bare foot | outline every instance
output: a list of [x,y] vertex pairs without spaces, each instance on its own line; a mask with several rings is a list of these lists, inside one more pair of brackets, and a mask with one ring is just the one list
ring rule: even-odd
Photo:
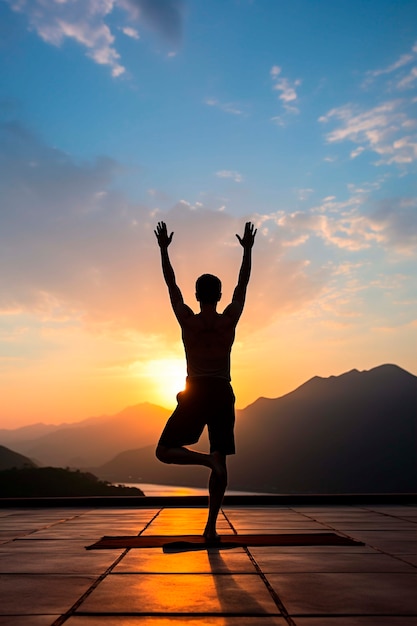
[[216,543],[220,542],[220,535],[215,531],[213,531],[206,529],[203,534],[203,536],[207,542]]

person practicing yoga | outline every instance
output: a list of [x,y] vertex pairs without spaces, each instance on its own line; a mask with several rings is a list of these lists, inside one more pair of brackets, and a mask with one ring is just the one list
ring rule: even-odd
[[[244,251],[237,284],[231,302],[222,313],[217,312],[217,305],[221,298],[221,281],[214,275],[204,274],[196,280],[196,298],[200,305],[200,312],[196,314],[184,302],[182,294],[178,287],[167,249],[172,242],[173,232],[169,236],[165,222],[159,221],[155,233],[160,250],[163,275],[168,289],[172,308],[181,328],[187,366],[187,375],[185,389],[177,394],[177,406],[164,428],[156,449],[156,457],[164,463],[184,465],[199,465],[208,467],[211,471],[209,482],[209,507],[207,523],[203,534],[207,541],[217,541],[216,523],[227,484],[226,456],[235,453],[234,430],[235,415],[234,410],[235,398],[231,384],[230,367],[231,350],[235,336],[235,329],[243,310],[251,269],[252,249],[257,231],[251,222],[246,222],[243,236],[236,236]],[[185,447],[198,441],[207,424],[211,453],[201,453]]]

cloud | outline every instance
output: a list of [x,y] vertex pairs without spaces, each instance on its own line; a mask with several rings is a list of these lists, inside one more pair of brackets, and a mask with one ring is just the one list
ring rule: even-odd
[[384,68],[367,71],[367,78],[365,82],[365,86],[368,86],[372,81],[381,76],[386,76],[393,75],[393,79],[390,83],[390,86],[400,90],[411,88],[417,79],[417,65],[416,65],[404,75],[402,70],[404,68],[412,63],[417,63],[417,43],[415,43],[410,51],[410,52],[402,54],[398,59]]
[[320,204],[306,211],[297,211],[290,213],[281,212],[273,216],[264,216],[263,223],[272,223],[282,230],[283,246],[293,247],[301,245],[315,237],[321,239],[327,245],[349,253],[370,250],[388,251],[403,257],[415,256],[417,251],[417,198],[402,198],[380,201],[373,211],[366,213],[367,203],[367,194],[372,186],[366,188],[352,188],[352,195],[344,201],[339,201],[334,197],[325,198]]
[[399,81],[397,85],[399,89],[405,89],[412,88],[417,80],[417,66],[416,66],[411,69],[409,73]]
[[[278,91],[279,95],[278,97],[287,113],[298,113],[299,111],[298,106],[296,106],[298,99],[296,88],[301,85],[301,80],[298,79],[291,82],[288,78],[282,76],[282,68],[276,65],[271,68],[270,73],[273,84],[273,90]],[[273,120],[277,121],[277,116]]]
[[182,3],[178,0],[74,0],[70,2],[63,0],[6,0],[12,9],[26,15],[30,27],[47,43],[59,47],[67,40],[73,40],[86,49],[86,53],[95,63],[110,67],[112,76],[117,77],[125,73],[126,69],[122,63],[120,55],[116,47],[116,38],[106,20],[112,13],[112,21],[123,20],[126,15],[130,24],[117,23],[115,29],[134,39],[139,39],[138,31],[130,23],[143,20],[171,44],[178,44],[181,38],[182,20]]
[[381,159],[374,164],[376,165],[397,163],[402,164],[414,163],[417,159],[417,153],[416,149],[417,135],[408,133],[415,127],[414,121],[409,115],[407,109],[408,102],[398,99],[385,102],[368,110],[362,111],[356,106],[348,104],[331,110],[325,115],[318,119],[323,124],[336,121],[337,125],[335,129],[326,134],[326,139],[328,143],[347,141],[360,145],[350,153],[353,159],[365,150],[369,150],[379,155]]
[[119,62],[120,56],[114,46],[115,38],[104,19],[112,12],[116,0],[75,0],[71,2],[56,2],[52,0],[7,0],[14,10],[24,13],[27,17],[30,26],[45,42],[59,47],[67,39],[71,39],[87,49],[87,55],[97,63],[109,66],[113,76],[117,77],[125,72],[125,67]]
[[137,40],[140,38],[139,34],[137,30],[131,27],[124,27],[121,29],[124,34],[129,37]]
[[300,201],[304,201],[308,199],[314,191],[314,189],[310,188],[299,188],[301,189],[297,189],[297,194]]
[[[219,275],[223,280],[224,306],[228,303],[236,284],[242,253],[234,233],[242,233],[244,223],[252,216],[237,218],[226,211],[207,210],[202,204],[181,200],[165,213],[131,202],[126,196],[111,190],[122,166],[105,156],[83,163],[48,144],[18,121],[0,124],[0,180],[3,210],[0,216],[0,310],[9,316],[11,311],[37,318],[40,325],[48,323],[81,325],[93,333],[113,333],[130,330],[141,334],[162,335],[178,340],[178,329],[172,314],[161,272],[159,254],[153,230],[158,219],[164,219],[175,233],[171,253],[177,277],[187,302],[195,308],[194,284],[197,276],[208,271]],[[260,321],[265,326],[279,313],[300,307],[320,290],[325,277],[302,260],[296,261],[285,258],[285,247],[277,234],[265,237],[259,232],[250,307],[244,321],[246,331],[258,329]]]
[[235,103],[231,102],[221,102],[215,98],[205,98],[204,103],[209,106],[217,108],[226,113],[234,115],[244,115],[244,111],[242,107]]
[[243,177],[239,172],[230,170],[222,170],[217,172],[216,171],[216,176],[220,178],[230,178],[236,182],[238,183],[243,182]]
[[378,228],[383,237],[384,243],[390,247],[395,247],[396,250],[408,256],[415,256],[417,249],[417,198],[401,198],[382,201],[381,206],[376,210],[370,218],[375,228]]
[[368,72],[369,76],[375,77],[386,74],[389,74],[408,64],[414,60],[415,56],[414,54],[402,54],[397,61],[394,62],[385,68],[377,70],[372,70]]
[[[41,326],[46,323],[82,326],[92,333],[112,333],[129,332],[178,340],[178,329],[172,314],[161,272],[159,255],[153,232],[156,222],[163,218],[174,233],[171,255],[178,281],[187,302],[195,308],[194,285],[197,276],[208,271],[219,275],[223,282],[224,306],[228,303],[236,283],[241,259],[241,248],[234,233],[241,233],[245,221],[253,220],[259,228],[247,310],[242,321],[243,334],[269,325],[278,315],[299,310],[319,297],[328,283],[331,273],[319,260],[327,257],[323,244],[348,254],[376,250],[412,255],[417,248],[417,199],[393,200],[377,207],[369,215],[365,214],[367,194],[354,188],[350,197],[342,202],[331,196],[305,211],[236,217],[226,210],[209,210],[200,202],[181,200],[165,213],[130,201],[126,196],[113,190],[118,174],[124,170],[118,163],[104,156],[83,163],[51,145],[17,121],[0,125],[0,180],[3,210],[0,216],[0,311],[2,315],[33,315]],[[238,172],[224,170],[228,177],[236,178]]]
[[183,4],[182,0],[119,0],[119,4],[128,11],[133,19],[139,19],[143,18],[147,23],[170,43],[176,46],[180,43],[182,38]]

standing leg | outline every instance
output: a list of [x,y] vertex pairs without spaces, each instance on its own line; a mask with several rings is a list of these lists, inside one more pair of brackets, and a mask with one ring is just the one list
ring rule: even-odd
[[214,464],[209,481],[209,509],[207,523],[203,535],[208,540],[214,540],[218,538],[216,527],[217,519],[223,499],[227,484],[227,477],[226,456],[218,452],[213,452],[210,456],[212,457]]

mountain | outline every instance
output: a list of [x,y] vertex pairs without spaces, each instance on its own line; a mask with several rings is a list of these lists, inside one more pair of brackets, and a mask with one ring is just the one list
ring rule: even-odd
[[35,463],[30,459],[1,445],[0,446],[0,471],[16,468],[31,467],[35,467]]
[[291,493],[296,492],[338,493],[355,492],[417,492],[417,378],[395,365],[384,365],[368,371],[353,370],[337,377],[323,378],[315,377],[293,392],[275,400],[259,399],[240,415],[238,431],[238,455],[230,461],[230,469],[236,489],[244,485],[248,490],[256,487],[268,491]]
[[206,468],[195,466],[186,466],[166,465],[157,460],[155,456],[155,444],[143,448],[124,451],[108,462],[97,468],[91,470],[102,479],[113,482],[130,483],[151,483],[171,485],[186,485],[196,487],[203,487],[207,485],[208,472]]
[[63,497],[74,496],[78,497],[85,496],[143,496],[141,489],[111,485],[99,480],[93,474],[60,468],[50,467],[35,468],[31,467],[15,468],[0,471],[0,497]]
[[[237,454],[229,458],[229,488],[238,490],[283,493],[361,493],[417,492],[417,377],[394,365],[384,365],[368,371],[353,370],[344,374],[327,378],[314,377],[292,392],[276,399],[261,398],[245,409],[237,412],[236,429]],[[101,477],[111,480],[206,486],[208,472],[203,468],[176,467],[159,463],[154,456],[154,446],[123,452],[94,471]]]
[[37,423],[15,429],[0,429],[0,441],[6,444],[33,439],[55,431],[67,425],[48,425],[41,423]]
[[10,434],[14,431],[8,431],[8,444],[20,452],[37,460],[38,464],[66,467],[73,467],[84,468],[102,464],[121,451],[135,446],[140,447],[148,445],[156,441],[170,413],[167,409],[150,404],[144,403],[127,408],[113,416],[103,416],[90,418],[74,424],[57,427],[51,432],[34,437],[22,438],[21,429],[17,429],[15,438]]
[[[261,398],[243,410],[237,411],[236,428],[237,454],[229,459],[229,487],[233,489],[282,493],[417,492],[417,377],[394,365],[383,365],[367,371],[352,371],[328,378],[314,377],[290,393],[275,399]],[[152,404],[141,404],[126,409],[116,415],[90,418],[77,424],[67,425],[35,438],[21,439],[21,431],[11,448],[44,464],[88,468],[105,480],[132,482],[152,482],[206,486],[208,472],[203,468],[178,467],[160,464],[154,457],[155,444],[170,412]],[[208,449],[205,442],[199,448]]]

